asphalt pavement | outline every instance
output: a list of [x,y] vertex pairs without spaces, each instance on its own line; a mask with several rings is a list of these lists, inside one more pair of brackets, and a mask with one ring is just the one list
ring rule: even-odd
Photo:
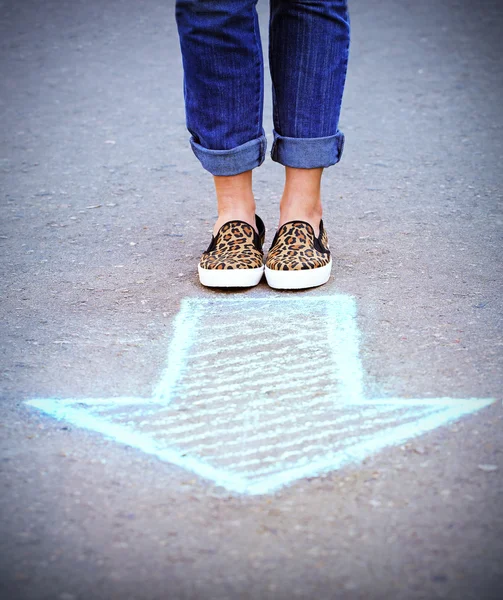
[[[343,160],[323,175],[324,218],[334,258],[333,278],[322,288],[299,292],[276,292],[264,284],[241,292],[204,289],[197,280],[197,262],[209,241],[216,213],[211,180],[191,152],[185,127],[182,69],[172,0],[21,0],[0,1],[1,349],[0,460],[0,596],[8,600],[420,600],[500,600],[503,587],[503,364],[502,311],[503,11],[498,1],[428,0],[356,0],[351,3],[352,47],[340,126],[347,137]],[[259,213],[267,225],[266,248],[275,233],[283,170],[269,159],[253,175]],[[270,143],[272,130],[270,86],[268,77],[264,124]],[[263,39],[266,46],[268,2],[258,0]],[[461,413],[468,401],[488,404]]]

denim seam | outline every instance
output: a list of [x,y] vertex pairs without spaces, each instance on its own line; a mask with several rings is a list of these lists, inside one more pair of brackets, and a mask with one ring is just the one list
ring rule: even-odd
[[261,101],[263,94],[263,89],[264,85],[263,80],[263,58],[261,61],[261,54],[262,54],[260,33],[257,29],[258,25],[258,16],[256,8],[256,2],[252,5],[253,17],[253,28],[255,41],[257,65],[258,69],[258,96],[256,110],[257,133],[260,135],[262,129],[261,114]]
[[[271,75],[273,111],[273,124],[275,129],[282,130],[280,122],[280,112],[278,107],[277,96],[277,90],[272,73],[272,58],[274,50],[273,47],[275,38],[272,25],[273,9],[273,5],[272,0],[270,2],[269,29],[269,66]],[[272,153],[275,144],[275,140],[273,140],[273,144],[271,150]]]
[[[347,77],[347,72],[349,60],[350,41],[349,37],[346,44],[346,48],[345,57],[343,62],[344,68],[344,74],[342,78],[342,85],[344,89]],[[338,108],[339,112],[340,113],[342,105],[342,101],[343,99],[341,96],[341,101]],[[346,18],[349,23],[349,13],[347,9],[346,10]]]

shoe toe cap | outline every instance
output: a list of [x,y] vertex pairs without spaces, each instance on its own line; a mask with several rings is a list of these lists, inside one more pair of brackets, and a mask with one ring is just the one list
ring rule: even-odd
[[262,256],[256,251],[249,250],[251,251],[244,251],[237,254],[230,252],[224,252],[216,254],[208,253],[210,254],[202,256],[200,263],[201,268],[214,270],[237,269],[251,269],[260,267],[263,265]]

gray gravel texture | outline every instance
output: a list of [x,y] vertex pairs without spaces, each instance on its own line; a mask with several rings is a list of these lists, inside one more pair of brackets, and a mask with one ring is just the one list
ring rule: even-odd
[[[34,397],[148,396],[164,364],[174,316],[184,296],[223,297],[231,292],[210,291],[199,286],[196,269],[199,254],[207,246],[215,214],[211,177],[202,170],[189,148],[184,122],[181,64],[172,1],[96,0],[0,1],[0,136],[2,285],[0,447],[0,597],[10,600],[109,600],[458,599],[490,600],[502,597],[503,507],[501,260],[502,239],[502,3],[447,0],[355,0],[352,4],[352,48],[341,126],[347,137],[343,162],[324,173],[325,220],[334,254],[334,276],[324,288],[295,294],[347,293],[357,298],[368,394],[413,397],[492,397],[497,401],[484,411],[368,459],[363,464],[302,481],[269,496],[236,496],[180,469],[92,433],[57,422],[26,406],[22,400]],[[283,170],[268,159],[255,175],[258,211],[268,225],[267,244],[275,231]],[[242,294],[259,296],[275,294],[264,283]],[[265,128],[272,131],[270,94],[266,95]],[[259,7],[266,44],[267,2],[261,0]]]

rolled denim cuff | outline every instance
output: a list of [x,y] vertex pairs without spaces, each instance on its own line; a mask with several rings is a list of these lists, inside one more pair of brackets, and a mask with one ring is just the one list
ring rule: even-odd
[[267,141],[264,132],[260,137],[249,141],[232,149],[222,150],[216,150],[205,148],[195,141],[194,137],[190,139],[191,146],[194,153],[201,163],[203,167],[213,175],[220,176],[227,176],[239,174],[257,167],[263,163],[265,157],[267,145]]
[[344,135],[340,130],[333,136],[314,138],[299,138],[285,137],[280,135],[274,130],[274,140],[271,152],[271,156],[272,160],[286,166],[297,168],[312,168],[327,167],[336,164],[340,159],[342,155],[344,144]]

